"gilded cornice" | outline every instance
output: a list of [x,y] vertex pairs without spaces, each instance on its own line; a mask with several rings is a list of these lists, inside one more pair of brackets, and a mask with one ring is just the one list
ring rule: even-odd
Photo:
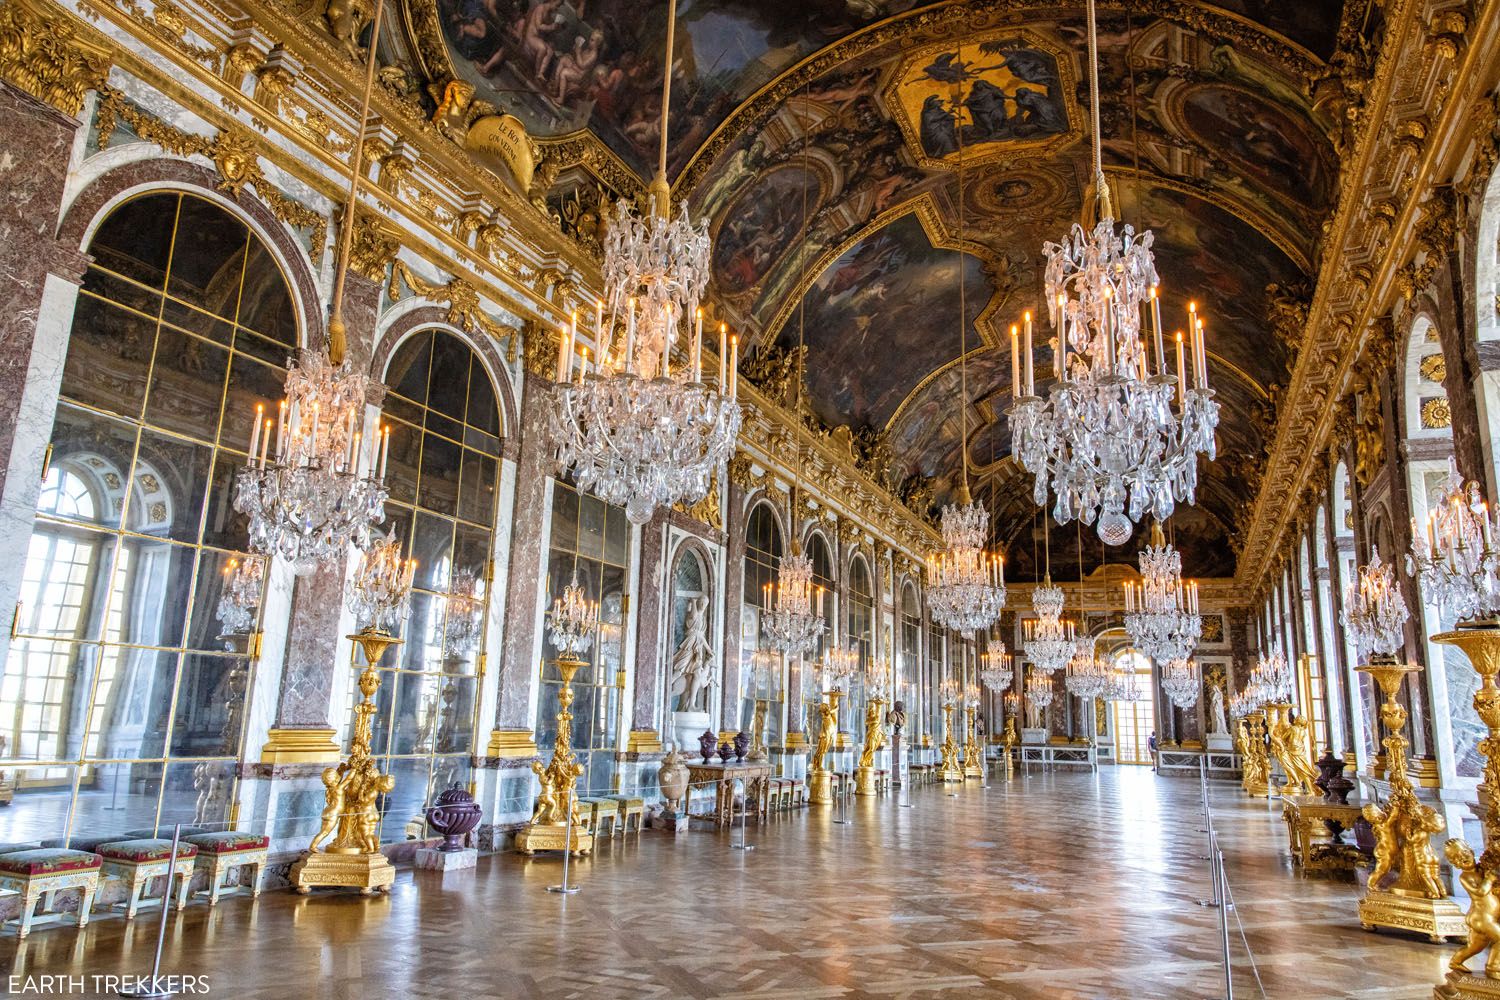
[[[1432,59],[1432,24],[1423,24],[1418,4],[1403,0],[1386,8],[1386,29],[1361,117],[1367,124],[1358,134],[1325,244],[1320,275],[1308,317],[1306,348],[1300,353],[1284,402],[1264,481],[1243,541],[1246,552],[1274,552],[1283,546],[1296,515],[1293,502],[1323,456],[1334,427],[1347,419],[1340,406],[1324,405],[1345,395],[1356,377],[1365,341],[1379,351],[1381,336],[1367,337],[1376,319],[1389,313],[1394,295],[1403,285],[1399,271],[1422,238],[1419,220],[1441,227],[1442,208],[1428,215],[1426,200],[1434,185],[1447,183],[1446,174],[1458,168],[1472,138],[1482,141],[1488,117],[1475,113],[1474,103],[1487,101],[1499,68],[1487,56],[1500,42],[1500,15],[1493,0],[1478,11],[1457,62]],[[1246,591],[1263,592],[1271,565],[1242,559],[1238,573]],[[1412,136],[1411,121],[1422,120],[1422,142],[1392,149],[1392,137]],[[1393,207],[1386,207],[1372,192],[1395,192]],[[1384,233],[1374,247],[1360,241],[1376,229]]]
[[108,48],[84,38],[73,21],[58,18],[48,6],[31,0],[9,0],[0,10],[0,77],[65,114],[77,117],[81,112],[87,93],[104,85],[111,64]]
[[404,262],[397,258],[392,266],[392,274],[388,294],[392,303],[400,300],[403,286],[415,294],[448,305],[445,320],[448,324],[475,335],[482,333],[496,340],[503,340],[507,346],[507,362],[514,363],[517,356],[517,330],[493,320],[484,313],[480,306],[478,293],[474,286],[461,277],[456,276],[443,284],[428,282],[412,272]]
[[[810,82],[860,56],[917,32],[964,34],[1001,26],[1023,24],[1018,15],[1028,10],[1056,10],[1056,0],[951,0],[885,19],[853,33],[790,66],[741,103],[697,149],[672,186],[678,198],[695,189],[713,162],[748,129],[759,128],[762,121]],[[1205,35],[1221,39],[1282,65],[1303,84],[1310,84],[1324,64],[1310,51],[1252,21],[1220,9],[1200,6],[1188,0],[1105,0],[1101,6],[1165,18]]]

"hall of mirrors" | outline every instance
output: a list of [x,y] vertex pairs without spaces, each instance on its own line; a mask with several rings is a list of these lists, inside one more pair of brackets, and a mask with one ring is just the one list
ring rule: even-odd
[[[482,988],[513,970],[536,995],[739,996],[919,990],[1001,996],[1500,996],[1499,744],[1500,551],[1494,545],[1500,378],[1500,3],[1472,0],[1036,5],[948,0],[749,5],[725,0],[382,0],[382,5],[4,0],[0,10],[0,195],[10,304],[0,328],[0,670],[0,950],[17,976],[132,972],[170,897],[167,965],[258,996],[321,971],[297,934],[370,944],[356,981]],[[664,916],[650,954],[624,953],[586,928],[646,921],[715,896],[769,954],[706,963],[694,929]],[[521,915],[497,972],[451,971],[429,940],[479,945],[466,905]],[[1094,956],[1032,953],[1006,931],[1019,921],[1092,936]],[[1110,899],[1083,924],[1071,844],[1088,845]],[[796,883],[815,901],[863,886],[844,911],[783,912]],[[209,960],[211,933],[233,937],[247,958]],[[1144,916],[1171,933],[1130,934]]]

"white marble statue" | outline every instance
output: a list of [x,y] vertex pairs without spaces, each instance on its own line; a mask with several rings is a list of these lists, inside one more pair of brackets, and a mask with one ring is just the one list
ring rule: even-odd
[[689,601],[684,624],[683,639],[673,657],[671,666],[674,690],[680,691],[679,711],[685,712],[704,711],[708,710],[711,682],[710,674],[712,650],[707,637],[708,598],[700,596]]
[[1028,698],[1025,705],[1026,719],[1026,728],[1033,729],[1045,728],[1044,709]]
[[1210,695],[1209,699],[1210,705],[1208,716],[1208,731],[1210,735],[1228,734],[1228,730],[1222,689],[1216,685],[1210,685],[1209,689]]

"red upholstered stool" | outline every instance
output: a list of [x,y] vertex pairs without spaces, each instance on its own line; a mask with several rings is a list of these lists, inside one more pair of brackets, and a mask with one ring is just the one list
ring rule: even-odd
[[43,900],[43,909],[50,909],[56,892],[76,888],[81,892],[77,919],[79,928],[86,926],[97,889],[101,863],[100,857],[94,853],[60,848],[36,848],[0,854],[0,887],[22,894],[22,906],[18,916],[20,937],[26,937],[30,932],[38,900]]
[[219,897],[228,887],[224,885],[224,875],[246,866],[254,869],[251,884],[251,893],[255,898],[260,895],[262,877],[268,854],[269,837],[230,831],[226,832],[196,834],[184,837],[185,842],[197,848],[194,870],[207,872],[207,889],[210,907],[216,905]]
[[[124,904],[126,920],[134,918],[151,879],[167,874],[172,854],[172,840],[151,838],[110,842],[98,845],[97,850],[103,859],[102,869],[106,876],[126,881],[129,892]],[[186,905],[190,880],[194,872],[193,860],[199,849],[190,843],[179,842],[175,872],[177,905],[179,911]],[[163,905],[167,906],[173,891],[172,886],[164,886]]]

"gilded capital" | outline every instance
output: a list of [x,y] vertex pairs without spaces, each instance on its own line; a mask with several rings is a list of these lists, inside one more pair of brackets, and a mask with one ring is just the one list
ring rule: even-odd
[[0,11],[0,78],[67,114],[76,117],[81,113],[87,91],[104,87],[111,63],[107,48],[80,38],[73,18],[60,8],[34,0],[9,0]]

